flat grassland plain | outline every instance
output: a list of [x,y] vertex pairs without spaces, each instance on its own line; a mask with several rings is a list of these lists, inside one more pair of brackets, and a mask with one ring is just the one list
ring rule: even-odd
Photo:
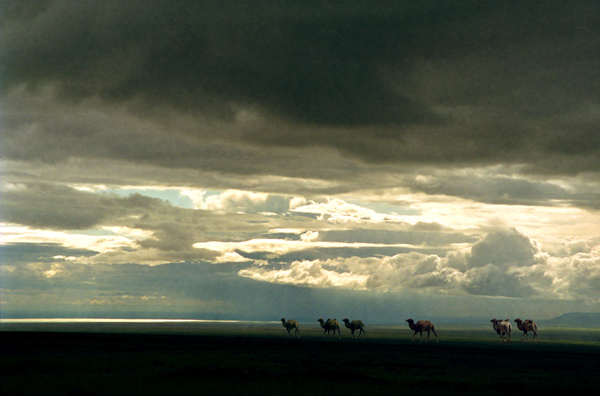
[[301,338],[288,339],[286,330],[277,322],[222,323],[28,324],[1,324],[1,395],[196,395],[302,395],[369,394],[376,392],[435,394],[505,394],[509,392],[571,392],[597,390],[600,385],[600,329],[539,328],[539,343],[520,342],[521,334],[514,325],[511,344],[501,342],[491,326],[435,326],[441,341],[436,344],[434,336],[427,343],[411,342],[413,332],[405,325],[367,325],[367,340],[353,340],[348,329],[342,328],[342,339],[327,339],[315,320],[315,324],[301,324]]

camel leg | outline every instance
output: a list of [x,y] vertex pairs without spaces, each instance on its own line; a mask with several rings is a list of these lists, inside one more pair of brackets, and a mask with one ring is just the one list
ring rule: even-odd
[[434,333],[436,337],[436,342],[439,342],[439,339],[437,334],[435,330],[436,329],[432,329],[432,330]]
[[430,336],[430,332],[428,329],[427,333],[427,337],[425,341],[426,342],[427,342]]

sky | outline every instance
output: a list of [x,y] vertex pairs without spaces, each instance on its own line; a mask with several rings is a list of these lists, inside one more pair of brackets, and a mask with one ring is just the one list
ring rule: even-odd
[[600,4],[595,1],[412,1],[331,3],[284,1],[38,1],[0,0],[0,261],[2,317],[108,317],[278,320],[283,317],[316,322],[319,317],[358,318],[371,323],[403,323],[406,318],[511,317],[551,318],[567,312],[600,312]]

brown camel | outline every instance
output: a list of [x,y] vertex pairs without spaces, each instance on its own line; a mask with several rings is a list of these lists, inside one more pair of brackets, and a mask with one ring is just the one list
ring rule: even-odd
[[363,334],[363,337],[366,338],[366,334],[364,328],[365,327],[364,323],[360,320],[354,320],[350,322],[348,318],[346,318],[342,320],[344,322],[346,327],[351,331],[353,338],[356,338],[354,334],[355,330],[359,330],[358,338],[360,338],[360,335]]
[[341,334],[340,330],[339,323],[336,319],[329,319],[325,322],[321,317],[318,321],[323,329],[324,329],[324,333],[328,338],[329,336],[330,331],[333,331],[333,337],[335,337],[336,330],[338,333],[338,338],[341,339]]
[[494,319],[490,320],[493,324],[494,329],[500,337],[500,342],[506,341],[504,338],[505,333],[508,337],[508,342],[510,345],[510,340],[512,327],[510,323],[509,319],[502,320],[498,320],[494,318]]
[[295,320],[291,319],[286,322],[285,318],[282,318],[281,321],[283,325],[283,327],[287,329],[288,335],[288,337],[292,337],[291,330],[295,330],[294,336],[298,338],[300,333],[299,328],[299,323]]
[[432,330],[436,337],[436,342],[440,342],[434,326],[430,321],[420,320],[415,323],[413,319],[407,319],[406,322],[408,322],[410,329],[415,331],[414,332],[412,341],[414,342],[415,335],[420,332],[421,338],[421,342],[423,342],[423,332],[426,331],[428,335],[425,341],[426,343],[428,340]]
[[525,319],[527,320],[523,321],[522,320],[518,318],[513,321],[516,323],[519,330],[523,331],[521,342],[525,336],[527,336],[527,342],[529,342],[529,337],[528,333],[531,332],[534,334],[532,340],[532,341],[537,342],[538,338],[537,333],[537,324],[530,319]]

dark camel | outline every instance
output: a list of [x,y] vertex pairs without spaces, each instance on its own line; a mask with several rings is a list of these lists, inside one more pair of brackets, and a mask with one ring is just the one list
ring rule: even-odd
[[414,332],[412,341],[414,342],[415,335],[420,332],[421,338],[421,342],[423,342],[423,332],[427,332],[428,335],[425,341],[426,343],[428,340],[432,330],[436,337],[436,342],[440,342],[434,326],[430,321],[420,320],[415,323],[413,319],[407,319],[406,322],[408,322],[410,329],[415,331]]

